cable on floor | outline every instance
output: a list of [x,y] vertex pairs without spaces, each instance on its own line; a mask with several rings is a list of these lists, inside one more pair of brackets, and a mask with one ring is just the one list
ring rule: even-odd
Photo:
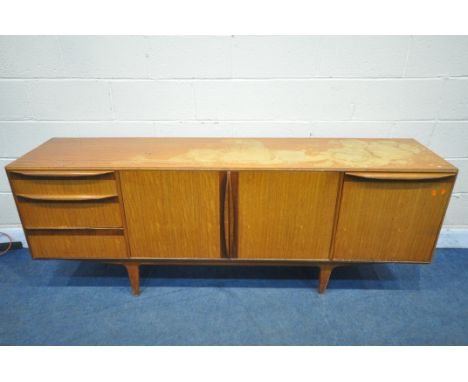
[[6,249],[0,252],[0,256],[4,255],[5,254],[11,249],[13,242],[13,241],[12,237],[7,234],[3,232],[0,232],[0,239],[3,235],[4,236],[8,239],[8,243]]

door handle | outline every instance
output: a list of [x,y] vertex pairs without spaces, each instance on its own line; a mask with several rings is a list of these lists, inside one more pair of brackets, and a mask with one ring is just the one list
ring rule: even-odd
[[228,191],[228,184],[229,180],[228,173],[229,172],[223,171],[219,173],[219,191],[220,199],[219,197],[220,219],[220,247],[221,257],[225,258],[229,258],[229,214]]
[[238,173],[231,171],[220,172],[220,217],[221,235],[220,239],[221,245],[221,256],[227,258],[237,258],[237,206],[238,202],[237,193],[237,189]]
[[228,194],[229,216],[228,223],[229,221],[229,258],[237,258],[238,226],[238,172],[234,171],[228,171],[228,183]]

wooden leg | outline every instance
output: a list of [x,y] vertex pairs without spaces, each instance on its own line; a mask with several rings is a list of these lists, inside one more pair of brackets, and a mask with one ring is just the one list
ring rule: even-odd
[[320,294],[324,293],[327,287],[332,270],[333,270],[334,266],[330,265],[321,265],[320,267],[319,282],[319,292]]
[[138,264],[130,263],[132,264],[125,264],[128,274],[132,290],[132,294],[136,296],[140,295],[139,280],[139,269],[140,265]]

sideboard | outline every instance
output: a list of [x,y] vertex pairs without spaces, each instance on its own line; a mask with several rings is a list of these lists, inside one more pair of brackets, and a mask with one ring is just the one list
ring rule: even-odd
[[273,265],[309,265],[320,267],[319,292],[325,292],[333,267],[354,263],[385,262],[412,263],[430,263],[457,174],[456,168],[413,139],[305,139],[145,138],[53,138],[7,166],[7,173],[33,259],[72,259],[104,261],[124,265],[127,269],[133,294],[139,294],[139,268],[142,264]]

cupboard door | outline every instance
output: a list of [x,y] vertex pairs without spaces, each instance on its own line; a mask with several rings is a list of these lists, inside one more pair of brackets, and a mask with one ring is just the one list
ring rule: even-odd
[[215,171],[200,171],[130,170],[120,172],[121,188],[124,205],[131,257],[144,258],[220,258],[220,174]]
[[333,172],[271,171],[239,171],[237,181],[238,193],[237,210],[237,250],[235,255],[239,258],[262,259],[275,259],[298,260],[303,259],[328,260],[331,241],[340,174]]
[[351,173],[346,175],[343,187],[340,210],[337,227],[333,259],[349,261],[377,261],[430,262],[454,182],[454,174],[407,174]]

